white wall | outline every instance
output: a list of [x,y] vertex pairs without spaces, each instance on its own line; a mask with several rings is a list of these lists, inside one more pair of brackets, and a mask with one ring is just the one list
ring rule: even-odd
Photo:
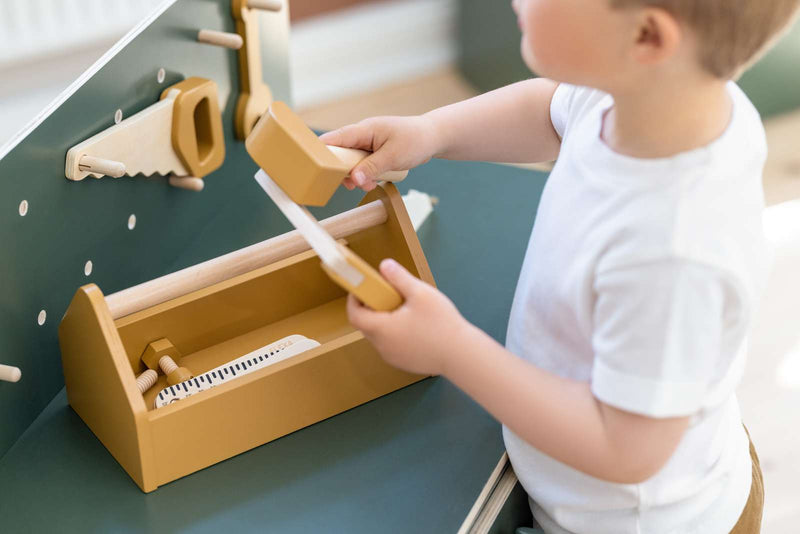
[[105,53],[115,42],[165,0],[1,0],[0,5],[0,147],[21,129],[84,71]]

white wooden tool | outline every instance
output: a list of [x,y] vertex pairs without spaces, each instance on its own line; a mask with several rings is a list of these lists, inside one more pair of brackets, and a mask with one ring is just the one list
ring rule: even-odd
[[151,369],[148,369],[136,377],[136,381],[137,387],[141,393],[144,393],[152,387],[156,382],[158,378],[157,372]]
[[261,169],[255,174],[255,179],[287,218],[315,251],[325,265],[354,286],[358,286],[363,280],[363,275],[355,268],[348,263],[332,236],[325,231],[311,213],[304,207],[299,205],[290,199],[286,193]]
[[[224,159],[224,140],[215,82],[199,78],[190,78],[165,90],[159,101],[136,114],[72,147],[66,155],[65,175],[70,180],[79,181],[91,176],[95,178],[158,174],[171,177],[170,182],[173,186],[200,191],[203,186],[202,177],[219,167]],[[202,120],[202,126],[196,126],[195,120]]]
[[19,381],[21,377],[21,370],[17,367],[0,364],[0,381],[15,382]]
[[219,46],[235,50],[240,49],[243,44],[243,40],[241,36],[236,33],[225,32],[213,30],[203,29],[198,32],[197,38],[198,42]]
[[222,384],[227,383],[231,380],[277,363],[319,346],[318,342],[301,335],[291,335],[233,360],[221,366],[215,368],[191,379],[163,389],[157,396],[155,400],[155,407],[159,408]]
[[407,194],[402,197],[414,229],[418,230],[433,211],[433,207],[438,203],[438,198],[416,190],[410,189]]
[[255,179],[321,259],[323,269],[331,279],[371,308],[378,311],[391,311],[400,306],[403,300],[399,293],[371,266],[348,248],[338,243],[325,230],[307,209],[293,201],[267,174],[264,170],[260,169],[255,175]]

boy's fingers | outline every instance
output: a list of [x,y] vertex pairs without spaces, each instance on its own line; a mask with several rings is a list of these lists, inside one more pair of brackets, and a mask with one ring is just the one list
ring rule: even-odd
[[339,128],[336,130],[328,131],[319,136],[319,139],[324,143],[330,145],[339,146],[341,136]]
[[363,187],[378,180],[378,178],[382,173],[393,170],[392,165],[391,158],[388,151],[384,147],[366,157],[351,170],[351,176],[354,182],[359,186]]
[[320,136],[320,140],[326,144],[348,148],[354,148],[372,151],[373,147],[373,129],[361,123],[357,124],[349,125],[327,133]]
[[346,305],[348,317],[351,323],[354,326],[360,330],[367,332],[372,330],[374,323],[373,317],[376,312],[372,311],[361,303],[353,294],[349,294],[348,296]]
[[393,286],[405,297],[409,297],[419,288],[419,284],[425,283],[415,277],[399,263],[392,259],[384,259],[380,265],[380,272],[392,286]]

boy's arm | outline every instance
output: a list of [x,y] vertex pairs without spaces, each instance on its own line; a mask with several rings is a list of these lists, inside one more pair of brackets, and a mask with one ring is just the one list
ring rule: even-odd
[[677,447],[689,423],[689,417],[656,419],[620,410],[601,402],[593,396],[588,383],[566,379],[545,371],[512,354],[482,331],[467,323],[464,334],[454,342],[453,350],[444,360],[445,366],[442,374],[482,405],[495,417],[521,438],[549,456],[591,476],[616,483],[633,484],[645,481],[663,467]]
[[553,126],[550,115],[550,105],[558,83],[545,79],[534,79],[517,83],[422,115],[407,117],[375,117],[325,133],[320,138],[325,144],[366,150],[372,153],[351,170],[351,176],[344,180],[344,185],[350,189],[358,186],[369,192],[374,186],[378,176],[386,171],[411,169],[434,158],[492,161],[512,163],[529,163],[554,160],[559,153],[561,141]]
[[513,163],[529,163],[555,160],[559,153],[561,141],[552,124],[550,113],[550,105],[558,83],[548,79],[538,78],[523,81],[450,105],[432,111],[424,115],[432,120],[437,133],[439,146],[435,157],[446,159],[491,161]]
[[384,260],[380,266],[381,273],[405,298],[404,304],[392,313],[376,312],[364,307],[351,295],[348,300],[348,316],[391,365],[419,374],[441,374],[463,390],[521,438],[549,456],[591,476],[616,483],[640,483],[656,473],[668,460],[678,445],[689,423],[689,417],[655,419],[619,410],[596,400],[588,383],[563,378],[543,370],[512,354],[486,334],[463,318],[450,300],[434,288],[414,277],[393,260]]

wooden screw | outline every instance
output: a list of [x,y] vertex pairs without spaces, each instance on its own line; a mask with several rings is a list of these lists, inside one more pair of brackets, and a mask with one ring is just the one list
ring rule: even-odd
[[276,12],[281,10],[283,6],[282,0],[247,0],[247,8]]
[[104,175],[111,176],[117,178],[122,176],[126,173],[126,168],[124,164],[120,162],[98,158],[86,155],[81,157],[79,164],[79,168],[81,171]]
[[187,369],[183,367],[179,367],[171,357],[166,354],[159,359],[159,366],[167,377],[167,381],[169,385],[175,385],[193,377],[192,373]]
[[141,394],[143,394],[151,388],[156,382],[158,378],[157,372],[151,369],[147,369],[147,370],[140,374],[136,379],[137,386]]
[[213,45],[220,46],[236,50],[240,49],[243,44],[243,39],[239,34],[212,30],[203,29],[198,32],[197,39],[200,42]]
[[14,382],[18,382],[21,377],[21,370],[17,367],[0,364],[0,381]]

